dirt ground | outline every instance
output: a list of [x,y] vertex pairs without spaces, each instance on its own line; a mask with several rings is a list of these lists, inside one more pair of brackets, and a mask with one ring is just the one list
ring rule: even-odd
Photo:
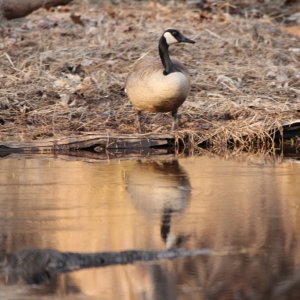
[[[297,8],[286,14],[277,9],[276,17],[269,12],[260,11],[257,5],[234,13],[227,7],[205,7],[173,1],[166,4],[151,1],[109,2],[100,5],[97,1],[75,1],[70,5],[49,10],[40,9],[25,18],[3,22],[0,26],[0,140],[33,140],[56,136],[65,136],[94,131],[112,133],[136,133],[135,115],[123,89],[126,77],[134,61],[146,53],[157,55],[158,39],[165,28],[176,28],[197,42],[193,45],[176,45],[171,48],[171,56],[178,57],[189,69],[192,81],[192,91],[180,110],[179,133],[192,135],[194,139],[226,142],[229,137],[238,140],[248,135],[249,139],[266,137],[285,122],[300,119],[300,22],[297,18]],[[171,115],[145,113],[143,122],[144,132],[169,133],[171,126]]]

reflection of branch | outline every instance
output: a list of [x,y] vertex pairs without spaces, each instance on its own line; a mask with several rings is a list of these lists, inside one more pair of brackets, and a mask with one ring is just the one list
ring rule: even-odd
[[0,270],[8,280],[8,283],[14,283],[21,279],[25,280],[29,284],[33,283],[38,284],[46,281],[58,274],[87,268],[100,267],[115,265],[131,264],[138,261],[149,261],[167,259],[174,259],[180,257],[203,256],[213,255],[215,253],[209,249],[197,249],[193,250],[179,249],[173,249],[166,251],[148,251],[132,250],[116,252],[83,253],[61,252],[51,249],[29,249],[5,256],[0,263]]
[[48,8],[52,6],[64,5],[67,4],[73,0],[11,0],[9,1],[4,1],[0,2],[0,14],[1,14],[7,19],[11,19],[16,18],[23,17],[29,14],[35,10],[42,7]]

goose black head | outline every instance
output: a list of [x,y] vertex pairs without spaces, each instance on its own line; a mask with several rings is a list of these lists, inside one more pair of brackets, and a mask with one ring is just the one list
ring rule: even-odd
[[169,45],[177,43],[194,43],[196,42],[186,37],[181,33],[177,30],[175,29],[168,29],[163,33],[163,37],[165,38],[167,45]]

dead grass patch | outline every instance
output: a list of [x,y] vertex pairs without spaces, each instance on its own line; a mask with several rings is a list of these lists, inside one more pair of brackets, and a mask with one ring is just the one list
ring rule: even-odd
[[[179,136],[184,138],[187,134],[195,144],[208,140],[211,146],[224,147],[231,143],[248,147],[268,144],[272,139],[272,135],[283,123],[300,117],[300,57],[299,38],[288,33],[269,18],[255,18],[216,14],[203,21],[200,10],[178,3],[174,6],[149,6],[148,2],[111,5],[88,4],[84,2],[49,12],[40,10],[22,20],[11,21],[1,28],[0,59],[0,136],[2,140],[32,140],[52,136],[64,136],[94,131],[131,134],[135,132],[134,113],[123,89],[127,74],[134,61],[147,51],[156,55],[158,37],[165,28],[176,27],[198,42],[190,47],[172,47],[172,55],[179,57],[189,68],[192,79],[192,90],[188,99],[180,109]],[[171,126],[171,117],[167,114],[154,114],[146,113],[143,124],[145,132],[168,133]],[[75,13],[80,15],[81,24],[76,24],[70,16]]]

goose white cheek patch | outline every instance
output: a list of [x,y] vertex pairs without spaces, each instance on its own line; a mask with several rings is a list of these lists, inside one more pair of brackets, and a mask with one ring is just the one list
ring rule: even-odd
[[170,32],[165,32],[164,35],[165,38],[168,45],[169,45],[173,44],[178,43],[178,42]]

